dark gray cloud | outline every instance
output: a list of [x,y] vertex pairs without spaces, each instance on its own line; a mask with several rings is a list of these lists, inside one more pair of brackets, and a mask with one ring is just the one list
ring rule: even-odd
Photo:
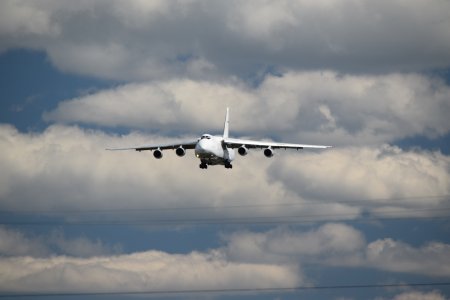
[[413,71],[443,68],[450,66],[449,3],[445,1],[351,1],[347,0],[330,2],[290,1],[229,1],[225,2],[213,1],[100,1],[19,1],[10,0],[1,2],[0,46],[3,50],[16,47],[39,49],[46,51],[54,64],[62,70],[105,78],[132,80],[188,76],[192,78],[211,78],[224,75],[248,76],[268,66],[274,66],[283,70],[316,69],[332,69],[344,72],[371,72]]

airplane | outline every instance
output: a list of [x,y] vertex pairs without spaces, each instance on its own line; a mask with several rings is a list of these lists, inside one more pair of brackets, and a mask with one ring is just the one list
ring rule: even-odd
[[194,149],[195,155],[200,161],[200,169],[207,169],[209,165],[222,165],[229,170],[233,167],[232,162],[235,158],[235,151],[236,147],[239,155],[244,156],[248,154],[249,149],[259,148],[263,149],[263,154],[268,158],[274,156],[274,149],[302,149],[306,148],[325,149],[333,146],[284,143],[260,141],[231,138],[229,136],[229,109],[227,107],[223,133],[223,136],[214,136],[210,134],[204,134],[196,140],[156,145],[145,145],[136,147],[122,148],[109,148],[105,150],[134,150],[139,152],[148,150],[153,151],[153,156],[157,159],[163,158],[163,150],[174,149],[177,156],[182,157],[186,154],[186,150],[190,149]]

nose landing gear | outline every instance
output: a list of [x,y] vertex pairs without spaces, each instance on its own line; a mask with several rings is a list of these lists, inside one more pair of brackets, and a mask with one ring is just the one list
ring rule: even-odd
[[208,167],[208,165],[204,162],[200,162],[202,163],[198,166],[202,169],[207,169]]

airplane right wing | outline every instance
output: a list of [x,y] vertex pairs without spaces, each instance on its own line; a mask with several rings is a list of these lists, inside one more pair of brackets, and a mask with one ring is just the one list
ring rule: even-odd
[[302,149],[306,148],[325,149],[333,146],[317,145],[300,144],[284,143],[273,142],[259,141],[249,140],[229,138],[224,138],[224,142],[228,147],[233,148],[238,148],[243,146],[247,148],[259,148],[286,149],[290,148],[291,149]]

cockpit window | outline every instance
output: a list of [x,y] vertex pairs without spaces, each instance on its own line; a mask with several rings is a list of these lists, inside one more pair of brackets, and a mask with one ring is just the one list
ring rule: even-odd
[[209,135],[204,135],[200,138],[203,139],[211,139],[211,136]]

